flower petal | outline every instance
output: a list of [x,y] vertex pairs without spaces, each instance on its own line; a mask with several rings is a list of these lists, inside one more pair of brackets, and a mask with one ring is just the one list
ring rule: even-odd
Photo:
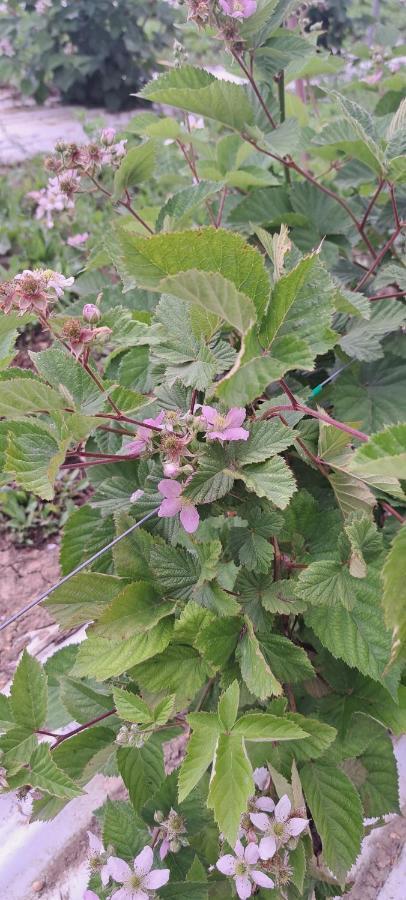
[[134,860],[134,870],[136,874],[142,877],[143,876],[150,872],[153,862],[153,852],[151,846],[145,846],[142,851],[138,854]]
[[282,823],[286,822],[290,814],[291,810],[291,803],[288,796],[284,795],[279,801],[276,806],[274,814],[277,822]]
[[286,825],[287,832],[293,837],[297,837],[304,831],[308,824],[308,820],[303,818],[293,818],[288,821]]
[[226,416],[226,427],[237,427],[241,426],[244,421],[246,417],[246,412],[245,408],[232,407],[229,411]]
[[270,889],[274,887],[274,883],[272,879],[264,873],[258,870],[252,870],[250,874],[252,879],[256,885],[266,888]]
[[122,455],[137,456],[141,454],[146,448],[146,442],[142,439],[132,441],[128,442],[123,448]]
[[256,808],[262,811],[270,813],[274,812],[275,805],[274,801],[269,797],[259,797],[255,802]]
[[96,895],[93,891],[89,890],[86,890],[84,895],[83,900],[99,900],[98,895]]
[[143,880],[143,887],[149,890],[156,890],[164,885],[168,882],[170,875],[170,869],[155,869],[150,872]]
[[198,512],[196,508],[191,504],[186,504],[180,511],[180,520],[186,532],[191,533],[195,532],[199,525],[200,517]]
[[222,874],[230,876],[234,875],[235,871],[236,861],[235,857],[230,854],[228,854],[219,858],[216,863],[216,867]]
[[238,839],[235,844],[234,849],[235,855],[236,853],[237,858],[243,860],[244,858],[244,848],[240,840]]
[[266,790],[269,784],[270,779],[269,770],[265,767],[259,767],[254,770],[253,774],[255,785],[261,790]]
[[223,431],[222,436],[223,440],[233,441],[234,440],[246,440],[249,438],[249,434],[248,430],[238,427],[228,427]]
[[244,852],[244,856],[246,861],[249,865],[253,865],[257,863],[259,858],[259,852],[258,845],[253,842],[249,842],[246,847]]
[[96,835],[89,831],[87,833],[89,841],[89,848],[92,853],[98,854],[102,854],[104,851],[104,847],[102,842]]
[[131,877],[132,873],[130,867],[126,862],[121,859],[117,857],[112,856],[107,859],[107,865],[110,876],[116,881],[123,883]]
[[182,502],[180,498],[174,498],[164,499],[161,504],[158,511],[158,517],[171,517],[177,514],[181,510],[182,506]]
[[238,897],[242,900],[246,900],[251,896],[252,890],[252,884],[249,877],[245,875],[235,877],[235,881]]
[[202,417],[210,424],[214,424],[215,420],[219,414],[217,410],[211,406],[207,406],[203,405],[202,408]]
[[266,837],[262,838],[259,844],[259,848],[260,858],[263,860],[267,860],[271,859],[274,855],[277,849],[275,837],[271,836]]
[[106,864],[101,867],[100,874],[101,879],[103,886],[107,886],[108,883],[110,879],[110,875],[109,866]]
[[167,855],[169,851],[169,841],[166,839],[164,839],[161,844],[159,853],[161,861],[162,860],[167,856]]
[[264,832],[268,830],[270,823],[268,816],[264,813],[251,813],[250,818],[255,827]]
[[161,494],[166,498],[174,498],[179,497],[182,492],[182,486],[179,482],[169,479],[162,479],[158,484],[158,489]]

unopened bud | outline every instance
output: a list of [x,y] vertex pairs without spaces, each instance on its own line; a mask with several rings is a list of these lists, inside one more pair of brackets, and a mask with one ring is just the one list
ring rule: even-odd
[[179,473],[180,469],[178,464],[174,462],[165,462],[163,466],[163,470],[165,477],[169,478],[173,478]]
[[64,141],[63,140],[59,140],[55,145],[55,152],[59,153],[63,153],[67,150],[69,145]]
[[99,309],[95,304],[88,303],[84,305],[82,312],[83,319],[88,323],[92,324],[98,322],[101,317],[101,313]]
[[116,132],[114,128],[107,128],[102,130],[100,138],[101,143],[105,146],[111,146],[115,140]]

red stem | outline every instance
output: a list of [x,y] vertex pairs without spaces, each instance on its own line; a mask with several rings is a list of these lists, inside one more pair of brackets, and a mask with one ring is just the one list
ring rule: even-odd
[[397,291],[390,293],[379,295],[379,294],[371,296],[370,295],[367,299],[370,301],[375,301],[385,299],[394,298],[398,298],[406,295],[406,291],[402,290],[404,291]]
[[339,429],[364,442],[366,442],[370,439],[368,435],[350,426],[335,419],[327,414],[312,409],[300,403],[298,403],[296,407],[285,405],[279,405],[274,407],[262,416],[264,419],[269,418],[281,412],[287,411],[291,412],[296,411],[300,411],[310,416],[325,422]]
[[405,226],[406,223],[400,222],[398,226],[386,243],[367,271],[364,274],[358,283],[355,289],[357,291],[361,289],[369,278],[380,264],[388,251],[400,233],[401,229]]
[[378,187],[372,197],[368,205],[362,220],[361,219],[360,226],[364,230],[365,225],[375,203],[386,181],[382,179],[379,182]]
[[402,525],[405,523],[406,519],[395,509],[390,504],[385,501],[380,501],[380,504],[385,511],[390,515],[393,515]]
[[116,707],[111,710],[106,712],[83,724],[70,731],[65,734],[57,736],[55,744],[50,748],[53,750],[63,742],[66,740],[83,731],[95,724],[116,713]]
[[273,129],[276,129],[276,124],[265,102],[262,97],[255,80],[252,74],[238,55],[235,50],[234,51],[231,46],[231,53],[234,58],[246,76],[265,114]]

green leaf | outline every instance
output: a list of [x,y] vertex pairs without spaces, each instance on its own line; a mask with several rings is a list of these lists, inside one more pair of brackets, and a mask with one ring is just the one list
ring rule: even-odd
[[253,303],[247,295],[237,290],[232,282],[224,278],[220,273],[199,271],[198,269],[191,269],[187,271],[165,277],[160,284],[160,289],[164,292],[178,297],[186,302],[196,305],[218,316],[227,322],[241,334],[245,334],[255,322],[256,314]]
[[39,372],[54,389],[58,390],[67,405],[71,405],[77,410],[87,415],[91,415],[102,408],[105,400],[97,385],[78,362],[74,359],[72,355],[62,350],[52,348],[47,350],[31,354],[32,361]]
[[181,219],[192,212],[208,199],[218,192],[222,187],[222,182],[213,182],[205,180],[201,180],[198,184],[177,191],[162,207],[159,213],[156,223],[156,231],[160,231],[165,225],[165,221],[166,217],[177,220]]
[[101,725],[90,727],[62,742],[53,750],[52,757],[56,764],[73,779],[80,780],[80,783],[86,785],[91,778],[102,769],[104,765],[111,756],[115,749],[114,744],[115,732],[111,729]]
[[9,381],[1,380],[0,416],[12,419],[17,419],[34,412],[57,410],[62,408],[66,404],[58,393],[47,385],[34,378],[26,379],[13,378]]
[[360,479],[352,477],[345,472],[337,471],[336,473],[328,475],[329,481],[333,489],[338,504],[344,517],[348,517],[355,512],[370,513],[373,508],[376,504],[376,498],[370,489]]
[[406,604],[404,596],[404,589],[406,577],[406,527],[402,526],[394,537],[391,548],[385,561],[382,574],[384,587],[383,596],[383,604],[385,619],[388,626],[393,628],[393,640],[392,659],[404,652],[406,644]]
[[205,451],[200,458],[198,469],[189,485],[185,488],[184,495],[197,503],[208,503],[220,498],[228,494],[232,487],[234,480],[233,472],[229,468],[229,463],[222,447],[213,446]]
[[242,736],[249,741],[288,741],[302,739],[307,737],[306,731],[288,719],[276,716],[266,713],[245,713],[235,724],[232,730],[232,734],[237,734]]
[[64,706],[75,721],[84,724],[107,711],[111,711],[113,704],[111,693],[106,693],[103,687],[101,690],[100,686],[91,682],[80,681],[69,677],[64,677],[62,681],[60,697]]
[[273,289],[267,313],[261,329],[261,341],[265,346],[269,346],[274,340],[286,318],[288,312],[296,300],[307,278],[308,274],[314,266],[317,260],[317,255],[313,254],[302,259],[293,270],[279,279]]
[[387,301],[383,300],[372,304],[372,310],[369,320],[357,319],[350,322],[346,329],[346,333],[340,338],[340,345],[346,354],[356,359],[367,362],[380,358],[384,355],[384,349],[381,342],[384,337],[391,332],[398,331],[399,327],[405,324],[406,318],[403,304],[393,303],[388,306]]
[[340,376],[330,390],[330,394],[334,407],[335,418],[345,422],[357,421],[361,430],[373,433],[392,423],[398,423],[399,415],[406,389],[405,366],[403,360],[395,360],[391,357],[387,357],[374,363],[359,365],[354,365]]
[[259,463],[264,461],[289,447],[294,441],[294,433],[292,429],[287,427],[280,421],[276,420],[272,421],[262,421],[254,422],[250,429],[250,435],[247,441],[238,443],[236,450],[236,458],[241,466],[254,463]]
[[305,650],[292,642],[282,635],[276,634],[265,634],[259,633],[258,637],[262,651],[271,669],[280,681],[289,683],[293,683],[314,677],[314,669]]
[[276,678],[270,668],[263,654],[259,643],[255,635],[252,624],[246,616],[246,631],[239,643],[236,652],[236,658],[239,663],[242,676],[249,690],[257,697],[263,701],[272,695],[279,696],[282,692],[282,686]]
[[31,755],[37,743],[36,737],[32,732],[32,728],[17,725],[8,730],[7,733],[0,737],[0,751],[2,751],[1,764],[11,773],[18,771],[21,766],[28,764]]
[[245,89],[239,85],[218,79],[204,70],[190,66],[182,66],[160,76],[144,87],[140,94],[142,98],[185,110],[205,117],[212,118],[233,129],[240,131],[253,122],[253,112]]
[[49,747],[44,743],[37,746],[29,760],[30,772],[28,776],[28,782],[32,787],[46,792],[61,799],[71,800],[75,797],[80,796],[83,792],[56,764],[50,753]]
[[59,468],[65,457],[66,448],[61,449],[47,427],[31,422],[15,422],[9,431],[7,444],[5,468],[14,478],[21,487],[36,494],[43,499],[51,500],[54,495],[53,485]]
[[298,595],[311,605],[328,607],[334,606],[338,603],[343,605],[347,610],[351,610],[355,601],[355,590],[357,586],[357,579],[351,575],[346,563],[334,560],[317,560],[301,571],[297,581],[296,588]]
[[113,689],[114,703],[118,716],[127,721],[140,724],[149,724],[152,720],[152,716],[151,711],[146,703],[137,695],[129,691],[116,687]]
[[114,198],[118,200],[127,188],[135,186],[150,179],[154,171],[155,157],[155,146],[154,141],[150,140],[137,146],[132,147],[128,150],[114,176]]
[[142,238],[129,231],[122,225],[115,225],[116,244],[112,247],[113,261],[120,273],[131,280],[135,279],[138,285],[160,291],[160,284],[164,278],[194,269],[204,272],[218,273],[234,284],[235,288],[253,301],[259,319],[262,314],[269,299],[270,282],[261,254],[247,244],[241,236],[225,230],[210,227],[156,235],[150,238]]
[[150,837],[148,830],[141,818],[137,817],[130,803],[119,801],[111,801],[109,798],[103,808],[104,815],[103,824],[103,841],[105,846],[112,846],[119,857],[132,862],[135,855],[139,853],[148,842]]
[[150,630],[162,619],[168,616],[173,612],[174,606],[173,602],[158,600],[158,594],[152,586],[145,582],[137,582],[127,586],[115,596],[107,608],[102,613],[93,629],[93,633],[114,640],[122,639],[123,640]]
[[242,625],[241,619],[235,616],[215,618],[215,620],[202,628],[196,637],[194,643],[196,647],[205,659],[217,669],[224,667],[230,657],[234,652],[237,645],[238,638]]
[[47,711],[47,677],[41,664],[24,650],[23,654],[16,670],[11,689],[11,704],[15,721],[19,725],[34,731],[42,727],[46,721]]
[[131,802],[136,812],[139,813],[144,804],[160,787],[165,777],[161,742],[158,735],[150,738],[141,748],[129,747],[119,748],[117,752],[117,762],[119,771],[128,790]]
[[[112,518],[108,517],[102,518],[100,511],[85,505],[72,511],[64,527],[62,536],[59,562],[61,567],[62,575],[66,575],[100,549],[107,545],[116,535]],[[97,563],[98,570],[106,572],[110,570],[112,557],[110,550],[100,558]]]
[[10,313],[6,315],[0,314],[0,369],[5,368],[11,361],[14,354],[13,350],[18,333],[18,328],[21,328],[27,322],[29,322],[31,317],[26,316],[22,317],[15,313]]
[[254,464],[247,466],[241,471],[236,472],[236,476],[243,481],[249,491],[252,491],[260,497],[265,497],[273,503],[278,509],[285,509],[296,490],[296,482],[289,467],[280,456],[276,456],[263,463]]
[[358,104],[336,91],[331,91],[330,95],[336,103],[341,111],[344,117],[350,124],[357,136],[368,149],[376,161],[376,169],[381,174],[384,161],[383,154],[378,144],[378,135],[372,118],[366,110]]
[[89,621],[98,618],[118,593],[122,591],[123,585],[123,580],[114,576],[95,573],[79,573],[65,584],[56,589],[44,605],[48,607],[52,615],[62,627],[72,627]]
[[160,653],[168,646],[173,631],[173,623],[164,619],[148,632],[137,635],[126,640],[111,640],[99,637],[89,637],[80,647],[72,674],[77,677],[89,676],[103,681],[114,676],[120,675],[128,669]]
[[212,762],[216,749],[219,733],[219,727],[209,728],[203,724],[196,727],[194,725],[192,734],[188,741],[186,755],[181,766],[178,783],[179,789],[179,802],[183,802],[204,775],[208,767]]
[[131,673],[139,686],[149,692],[169,691],[176,694],[179,702],[192,699],[207,677],[207,667],[197,652],[191,647],[180,644],[175,644],[169,646],[163,653],[134,667]]
[[234,680],[221,697],[218,704],[218,717],[221,725],[226,731],[230,731],[233,727],[237,717],[240,698],[240,691],[238,681]]
[[351,471],[359,475],[393,476],[400,479],[406,479],[406,424],[397,424],[386,428],[382,431],[370,436],[369,441],[356,450],[351,461]]
[[342,605],[332,606],[314,607],[305,614],[306,623],[311,627],[324,646],[337,658],[343,659],[349,666],[357,668],[361,672],[375,680],[381,681],[390,656],[391,638],[390,633],[384,628],[383,615],[379,602],[380,586],[378,581],[364,579],[361,586],[358,579],[353,579],[358,583],[354,589],[355,601],[351,610],[345,609]]
[[363,835],[363,822],[362,807],[359,795],[346,775],[337,768],[320,764],[307,764],[301,769],[300,776],[304,793],[317,829],[321,837],[324,861],[338,879],[343,882],[348,871],[358,856]]
[[254,785],[251,766],[245,750],[243,738],[233,734],[229,735],[224,734],[219,737],[213,766],[207,805],[213,810],[215,818],[220,830],[225,836],[228,842],[233,846],[237,837],[241,814],[246,811],[249,798],[254,793]]
[[163,541],[159,543],[155,540],[151,548],[150,559],[150,566],[156,579],[166,593],[175,598],[184,598],[189,596],[191,588],[198,581],[199,573],[198,563],[193,555],[183,549],[170,546]]
[[363,752],[355,758],[346,759],[340,766],[353,783],[360,795],[366,817],[372,817],[399,811],[399,789],[397,768],[391,738],[381,727],[371,728],[369,723],[369,743]]
[[176,882],[172,881],[159,890],[160,896],[166,900],[205,900],[209,897],[207,884],[203,882],[194,882],[188,880],[187,882]]

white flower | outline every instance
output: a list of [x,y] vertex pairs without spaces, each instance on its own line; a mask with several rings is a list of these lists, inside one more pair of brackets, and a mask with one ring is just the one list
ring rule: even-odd
[[270,889],[274,887],[274,883],[271,878],[257,868],[259,858],[259,852],[257,844],[251,842],[244,848],[240,841],[237,841],[234,848],[235,856],[227,854],[219,858],[216,864],[218,871],[225,875],[233,877],[235,884],[238,896],[242,900],[247,900],[251,895],[257,886]]
[[133,862],[133,871],[126,862],[116,857],[110,857],[108,861],[109,874],[117,882],[121,883],[123,887],[113,893],[111,897],[117,900],[148,900],[153,893],[168,882],[170,874],[169,869],[152,869],[153,861],[153,852],[150,846],[146,846],[137,856]]
[[67,278],[60,273],[55,272],[48,269],[44,274],[46,278],[48,290],[53,290],[58,298],[63,297],[64,290],[72,286],[75,280],[73,276]]
[[88,856],[88,863],[92,872],[99,872],[103,886],[107,885],[110,877],[107,862],[107,856],[103,844],[99,838],[88,830],[89,845]]
[[251,813],[250,817],[252,822],[257,829],[264,833],[264,837],[260,840],[259,847],[259,855],[262,860],[267,860],[272,858],[278,848],[282,846],[292,838],[296,838],[304,831],[308,824],[308,820],[300,817],[291,817],[291,802],[286,794],[279,801],[275,808],[272,818],[264,813]]

